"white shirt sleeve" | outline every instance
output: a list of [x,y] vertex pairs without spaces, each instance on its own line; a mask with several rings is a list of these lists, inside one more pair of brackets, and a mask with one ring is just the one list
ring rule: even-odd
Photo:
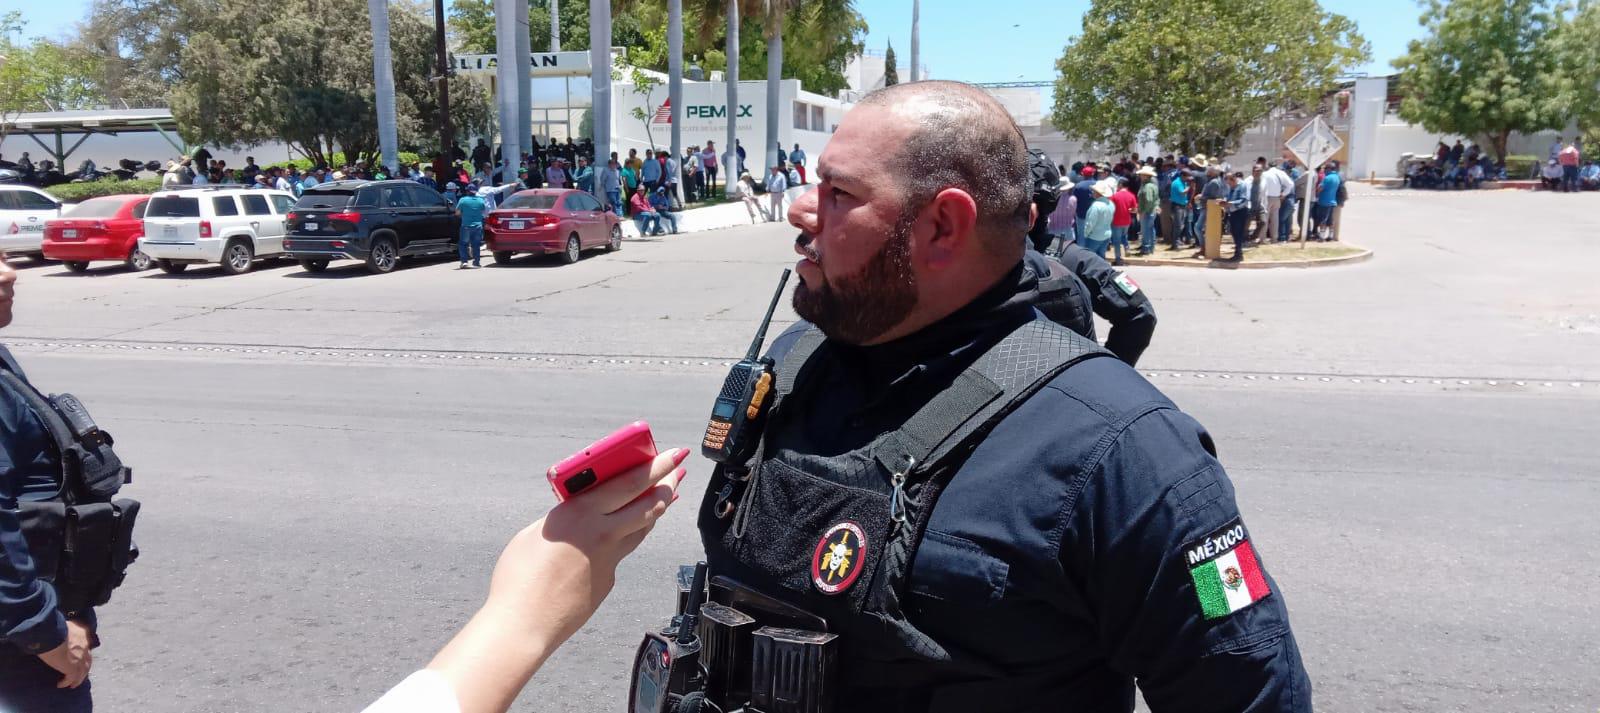
[[449,682],[439,673],[424,669],[412,674],[363,711],[363,713],[460,713],[459,703]]

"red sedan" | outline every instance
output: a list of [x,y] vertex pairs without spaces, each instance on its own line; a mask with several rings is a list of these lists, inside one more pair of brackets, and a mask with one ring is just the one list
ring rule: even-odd
[[62,217],[46,221],[42,245],[45,258],[61,261],[73,273],[87,270],[91,261],[122,261],[130,270],[141,271],[152,267],[153,261],[138,249],[138,241],[143,232],[142,217],[150,195],[116,195],[90,199],[70,208]]
[[622,235],[619,217],[607,210],[590,193],[569,189],[534,189],[517,192],[485,217],[485,243],[497,263],[508,263],[516,253],[559,254],[564,263],[575,263],[585,249],[604,248],[609,252],[621,249]]

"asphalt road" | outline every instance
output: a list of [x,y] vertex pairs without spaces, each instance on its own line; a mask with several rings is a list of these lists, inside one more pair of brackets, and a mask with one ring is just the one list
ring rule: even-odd
[[[353,264],[314,276],[282,264],[235,278],[207,269],[176,276],[104,269],[74,276],[55,266],[22,268],[16,323],[2,334],[42,387],[83,397],[137,472],[130,494],[146,502],[138,539],[145,555],[103,616],[94,685],[103,711],[356,711],[427,659],[475,607],[500,544],[553,502],[541,476],[546,465],[630,419],[650,419],[662,448],[696,443],[725,362],[742,352],[789,253],[791,230],[772,225],[629,243],[624,251],[563,267],[535,260],[465,273],[441,262],[370,277]],[[1250,271],[1144,268],[1132,273],[1157,302],[1162,324],[1140,370],[1212,430],[1263,560],[1284,593],[1323,711],[1594,711],[1600,704],[1600,556],[1600,467],[1600,283],[1594,277],[1600,196],[1497,193],[1430,194],[1358,190],[1346,212],[1345,238],[1378,250],[1372,262],[1334,269]],[[592,623],[548,664],[518,702],[518,710],[620,711],[628,662],[641,630],[669,612],[673,568],[698,556],[691,506],[710,467],[694,458],[686,498],[621,570],[617,590]]]

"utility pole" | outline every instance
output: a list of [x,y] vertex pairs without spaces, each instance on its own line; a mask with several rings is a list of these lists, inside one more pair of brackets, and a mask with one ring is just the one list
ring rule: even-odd
[[[682,0],[668,0],[669,89],[670,117],[670,140],[672,161],[681,164],[683,157],[681,118],[683,114],[682,103],[683,28],[682,15]],[[683,198],[682,173],[683,166],[680,165],[679,175],[670,177],[671,182],[675,187],[676,199],[680,204]]]
[[446,42],[444,0],[434,0],[435,22],[436,75],[439,109],[440,150],[433,162],[436,178],[443,187],[447,168],[454,162],[452,147],[455,140],[455,133],[450,113],[450,105],[448,81],[450,72]]
[[913,0],[913,10],[910,52],[910,82],[916,82],[921,79],[920,68],[920,0]]

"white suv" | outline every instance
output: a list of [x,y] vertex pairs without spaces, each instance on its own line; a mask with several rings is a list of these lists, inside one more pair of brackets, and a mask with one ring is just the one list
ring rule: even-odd
[[0,185],[0,254],[24,254],[39,258],[42,254],[41,246],[46,220],[60,217],[65,205],[44,191],[25,185]]
[[250,270],[255,259],[280,255],[283,251],[286,215],[295,204],[295,198],[285,191],[229,187],[193,188],[156,192],[146,207],[139,247],[165,272],[172,274],[183,272],[190,264],[217,263],[229,274],[240,274]]

